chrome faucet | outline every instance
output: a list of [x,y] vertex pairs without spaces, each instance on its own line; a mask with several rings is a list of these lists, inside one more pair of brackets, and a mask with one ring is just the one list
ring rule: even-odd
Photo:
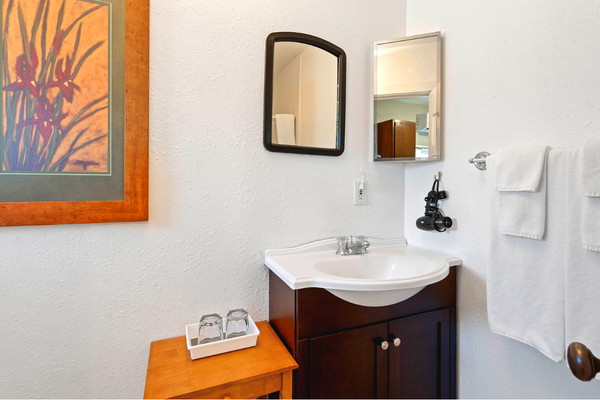
[[[349,237],[337,237],[338,245],[338,249],[335,254],[342,256],[349,255],[353,255],[364,254],[368,253],[368,248],[370,244],[365,236],[359,236],[355,237],[351,236]],[[353,240],[356,239],[356,241]]]

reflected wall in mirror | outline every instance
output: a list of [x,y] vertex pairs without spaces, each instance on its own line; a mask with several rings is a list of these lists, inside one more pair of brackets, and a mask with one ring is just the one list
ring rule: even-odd
[[344,150],[345,84],[346,57],[343,50],[332,44],[314,36],[297,33],[272,33],[267,39],[265,86],[264,129],[264,146],[268,151],[337,156],[342,154]]
[[441,33],[427,34],[375,43],[374,126],[374,160],[379,161],[436,161],[440,159],[441,51]]

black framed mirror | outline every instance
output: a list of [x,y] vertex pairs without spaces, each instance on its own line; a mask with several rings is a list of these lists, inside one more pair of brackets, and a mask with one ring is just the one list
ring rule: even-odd
[[264,111],[264,147],[272,152],[307,154],[330,156],[340,156],[344,151],[345,127],[346,55],[341,48],[320,38],[306,34],[289,32],[278,32],[269,35],[266,42],[266,57]]

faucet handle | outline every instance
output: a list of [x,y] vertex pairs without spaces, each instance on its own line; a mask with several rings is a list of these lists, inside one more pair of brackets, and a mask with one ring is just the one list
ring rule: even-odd
[[365,250],[370,247],[370,242],[368,241],[366,236],[357,236],[357,243],[359,243]]
[[347,237],[337,237],[336,239],[338,243],[338,248],[336,252],[337,255],[347,255],[350,250],[349,245],[349,238]]
[[338,246],[341,248],[347,248],[349,240],[349,238],[344,236],[345,237],[337,237]]

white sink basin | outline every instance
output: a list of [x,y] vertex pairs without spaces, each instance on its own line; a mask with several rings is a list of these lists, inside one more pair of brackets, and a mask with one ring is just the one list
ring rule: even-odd
[[337,245],[336,239],[330,238],[291,248],[265,251],[265,264],[291,288],[295,290],[306,288],[324,288],[336,296],[354,304],[373,307],[391,305],[408,299],[430,284],[440,281],[448,275],[450,267],[460,265],[461,259],[408,245],[405,239],[368,239],[371,244],[368,254],[343,256],[336,255]]

